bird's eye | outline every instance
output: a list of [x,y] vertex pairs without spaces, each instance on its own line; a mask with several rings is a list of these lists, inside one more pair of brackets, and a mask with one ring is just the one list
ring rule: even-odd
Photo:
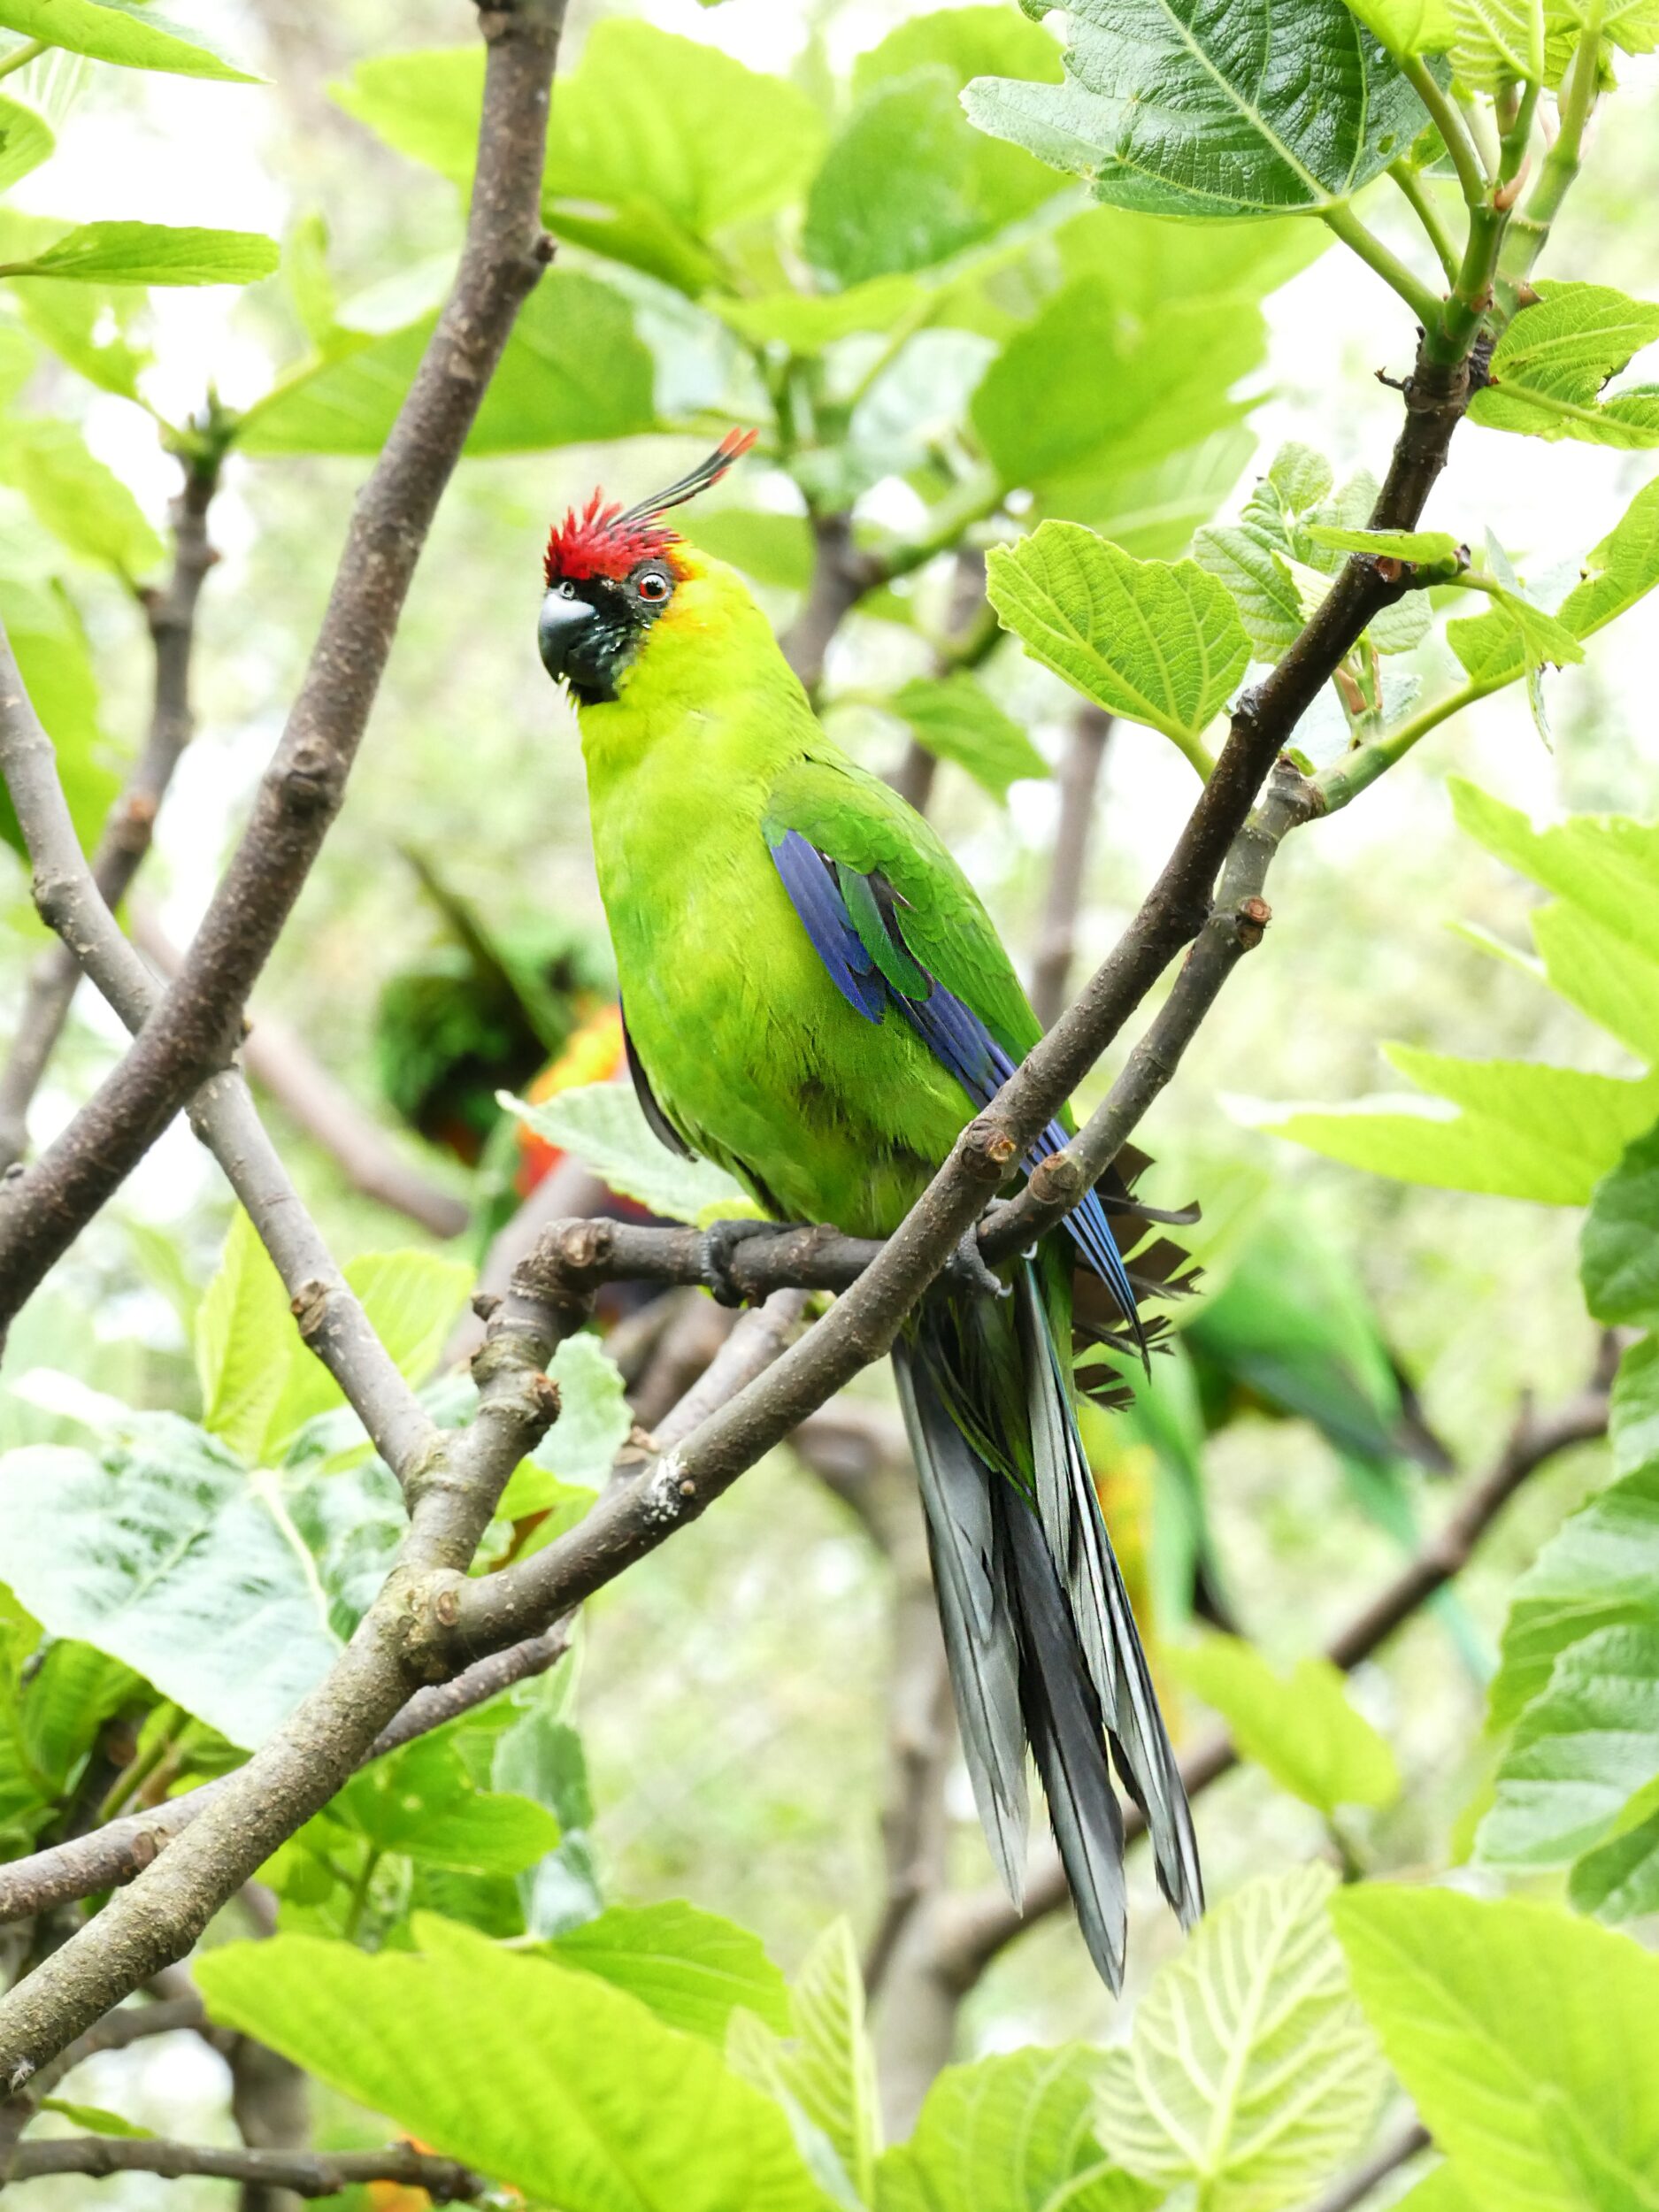
[[561,580],[557,588],[557,595],[565,599],[574,599],[577,595],[574,584],[570,580]]
[[648,571],[638,579],[636,588],[638,595],[643,600],[652,603],[661,603],[670,595],[671,586],[669,579],[659,571]]

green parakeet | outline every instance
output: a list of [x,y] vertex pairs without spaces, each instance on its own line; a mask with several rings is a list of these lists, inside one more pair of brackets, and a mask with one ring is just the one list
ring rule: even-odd
[[[662,1141],[723,1165],[776,1220],[826,1222],[873,1238],[894,1232],[972,1118],[1037,1040],[1041,1030],[979,898],[926,821],[827,738],[757,606],[733,570],[686,545],[661,517],[714,481],[753,440],[734,434],[691,475],[626,511],[598,495],[551,534],[538,631],[543,664],[570,686],[579,708],[598,879],[616,953],[631,1064],[643,1110]],[[967,1762],[993,1858],[1017,1902],[1024,1875],[1029,1743],[1090,1955],[1110,1986],[1121,1985],[1126,1929],[1122,1820],[1108,1762],[1145,1814],[1164,1892],[1186,1924],[1202,1910],[1202,1880],[1188,1809],[1077,1427],[1071,1371],[1073,1240],[1115,1302],[1118,1346],[1144,1346],[1135,1296],[1099,1195],[1094,1195],[999,1284],[937,1286],[910,1319],[893,1358],[927,1517],[938,1600]],[[1065,1141],[1056,1122],[1033,1150],[1033,1160]]]

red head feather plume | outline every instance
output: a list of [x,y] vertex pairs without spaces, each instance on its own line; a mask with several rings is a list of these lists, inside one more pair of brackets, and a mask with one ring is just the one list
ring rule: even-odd
[[596,489],[580,515],[573,508],[550,534],[544,562],[546,580],[583,581],[601,575],[620,580],[641,560],[665,554],[679,541],[679,534],[660,525],[657,518],[669,509],[687,502],[713,484],[757,442],[757,431],[733,429],[704,461],[666,489],[625,511],[617,503],[604,505],[603,492]]

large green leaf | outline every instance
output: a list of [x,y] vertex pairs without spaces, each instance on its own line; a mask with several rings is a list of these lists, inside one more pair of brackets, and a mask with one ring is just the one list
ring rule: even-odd
[[86,1421],[96,1432],[96,1451],[55,1446],[27,1448],[0,1457],[0,1549],[12,1588],[52,1634],[79,1638],[134,1668],[167,1696],[239,1746],[254,1747],[281,1721],[338,1655],[342,1645],[327,1625],[326,1594],[272,1486],[256,1485],[219,1442],[177,1415],[137,1413],[58,1377],[54,1409]]
[[144,304],[143,296],[129,288],[59,281],[50,284],[19,286],[13,296],[30,330],[80,374],[98,388],[131,399],[137,396],[139,375],[150,364],[150,351],[136,339],[133,326]]
[[1209,520],[1233,488],[1255,450],[1255,442],[1247,429],[1234,427],[1212,433],[1195,444],[1142,467],[1134,465],[1131,448],[1105,448],[1088,464],[1050,478],[1037,494],[1038,513],[1085,523],[1138,558],[1173,559],[1187,550],[1195,530]]
[[1340,1671],[1325,1660],[1304,1657],[1287,1678],[1276,1671],[1260,1653],[1237,1637],[1210,1633],[1198,1644],[1165,1647],[1162,1662],[1225,1720],[1241,1755],[1263,1767],[1283,1787],[1328,1815],[1342,1804],[1384,1805],[1399,1794],[1400,1776],[1388,1744],[1348,1701]]
[[[363,1254],[347,1263],[342,1272],[400,1373],[419,1386],[434,1373],[474,1282],[474,1271],[466,1263],[439,1254],[411,1250]],[[250,1448],[252,1458],[276,1454],[306,1422],[345,1404],[343,1394],[326,1366],[290,1334],[288,1356],[266,1425]]]
[[1609,1429],[1614,1474],[1621,1476],[1639,1471],[1650,1461],[1659,1462],[1659,1336],[1648,1335],[1630,1345],[1622,1356],[1611,1394]]
[[804,516],[731,508],[692,509],[680,526],[686,540],[733,565],[758,583],[803,591],[810,584],[815,562],[810,526]]
[[[1097,198],[1152,212],[1217,217],[1317,211],[1353,194],[1407,147],[1425,120],[1419,102],[1386,52],[1339,0],[1301,0],[1294,12],[1274,7],[1271,0],[1239,0],[1221,8],[1206,0],[1073,0],[1066,82],[1058,88],[995,77],[976,81],[964,96],[971,118],[981,129],[1024,146],[1056,167],[1087,178]],[[1056,0],[1024,0],[1029,13],[1043,14]]]
[[261,234],[108,220],[72,228],[37,255],[0,266],[0,274],[119,285],[189,287],[226,283],[244,285],[273,273],[280,260],[277,242]]
[[[635,333],[628,303],[606,285],[581,273],[555,270],[543,279],[523,307],[466,443],[469,455],[503,454],[633,435],[654,426],[654,367],[649,351]],[[242,449],[258,455],[305,452],[373,455],[383,445],[434,328],[436,318],[427,317],[337,358],[325,358],[281,384],[248,411],[237,434]]]
[[196,1978],[215,2019],[250,2033],[434,2147],[565,2212],[820,2212],[824,2200],[795,2154],[784,2116],[766,2096],[731,2073],[705,2039],[666,2028],[644,2004],[593,1974],[505,1952],[459,1927],[417,1923],[430,1955],[365,1955],[345,1945],[298,1937],[222,1947],[196,1961]]
[[809,258],[843,286],[933,266],[1025,216],[1061,188],[1052,170],[1015,148],[996,143],[969,127],[958,98],[968,75],[996,49],[1044,74],[1057,87],[1061,73],[1059,50],[1040,33],[1021,41],[1017,21],[993,34],[983,20],[990,9],[924,16],[896,32],[864,59],[855,79],[858,104],[829,150],[809,192],[803,242]]
[[1659,1110],[1659,1075],[1636,1082],[1531,1063],[1460,1060],[1395,1045],[1385,1048],[1385,1056],[1413,1082],[1463,1110],[1449,1116],[1425,1103],[1389,1111],[1394,1102],[1372,1099],[1331,1110],[1280,1106],[1251,1114],[1256,1123],[1326,1156],[1404,1180],[1564,1205],[1582,1205],[1631,1140],[1647,1127]]
[[125,579],[136,580],[161,565],[165,549],[125,484],[88,450],[76,428],[65,421],[12,418],[6,422],[4,444],[0,449],[0,477],[20,491],[41,522],[67,549],[84,560],[110,567]]
[[165,73],[248,83],[260,81],[216,53],[195,30],[174,26],[156,10],[125,0],[0,0],[0,27],[110,64]]
[[672,1154],[652,1133],[630,1088],[614,1083],[576,1087],[535,1105],[511,1099],[504,1102],[526,1126],[549,1143],[576,1154],[606,1185],[667,1217],[688,1222],[716,1214],[740,1216],[756,1211],[753,1202],[724,1171],[709,1163]]
[[[1571,1870],[1568,1892],[1575,1909],[1615,1924],[1648,1916],[1659,1909],[1659,1810],[1648,1810],[1632,1822],[1630,1807],[1609,1839],[1583,1855]],[[1645,1807],[1651,1803],[1652,1791],[1642,1792],[1634,1803]]]
[[1385,2080],[1379,2055],[1351,1994],[1327,1915],[1335,1876],[1317,1864],[1256,1878],[1210,1912],[1177,1959],[1163,1969],[1136,2010],[1128,2039],[1104,2055],[1099,2131],[1109,2153],[1128,2171],[1164,2192],[1193,2186],[1208,2212],[1274,2212],[1308,2199],[1364,2144],[1377,2115]]
[[611,1905],[595,1917],[547,1942],[544,1955],[565,1965],[601,1978],[637,1998],[670,2026],[723,2045],[733,2009],[741,2006],[780,2035],[789,2032],[792,2016],[787,1985],[758,1937],[726,1918],[680,1901],[669,1901],[641,1906]]
[[1481,2212],[1635,2212],[1659,2191],[1659,2077],[1651,2058],[1659,2043],[1659,1961],[1631,1941],[1555,1908],[1520,1900],[1485,1902],[1448,1892],[1367,1885],[1345,1891],[1333,1907],[1359,1997],[1402,2084]]
[[1659,338],[1659,305],[1634,301],[1605,286],[1557,281],[1539,283],[1540,302],[1515,316],[1493,353],[1491,384],[1473,396],[1470,419],[1490,426],[1555,440],[1569,437],[1608,446],[1640,449],[1659,444],[1659,386],[1639,386],[1603,399],[1603,387],[1637,352]]
[[1018,723],[997,706],[976,679],[964,671],[942,679],[916,678],[906,683],[884,703],[906,722],[918,740],[930,751],[963,767],[997,800],[1005,802],[1010,785],[1017,780],[1048,777],[1048,764]]
[[1248,641],[1225,588],[1194,563],[1141,562],[1079,526],[1048,520],[1013,548],[994,548],[987,559],[987,593],[1004,626],[1018,635],[1029,653],[1109,711],[1159,729],[1188,749],[1225,705],[1249,658]]
[[1599,1629],[1561,1651],[1545,1690],[1525,1709],[1500,1764],[1493,1804],[1481,1821],[1476,1844],[1484,1859],[1509,1866],[1555,1866],[1565,1863],[1605,1839],[1632,1798],[1659,1777],[1659,1603],[1657,1600],[1644,1624]]
[[1557,1531],[1516,1586],[1502,1639],[1500,1670],[1490,1688],[1490,1715],[1494,1726],[1507,1726],[1546,1688],[1561,1654],[1600,1630],[1652,1623],[1659,1584],[1659,1460],[1599,1492]]
[[203,1425],[247,1465],[258,1463],[275,1409],[284,1394],[296,1336],[286,1290],[248,1215],[239,1207],[234,1215],[219,1264],[198,1307],[195,1335],[196,1363],[203,1410]]
[[562,1393],[559,1416],[537,1449],[537,1460],[565,1482],[597,1488],[607,1479],[617,1454],[627,1439],[633,1423],[624,1378],[597,1336],[582,1333],[565,1339],[548,1369]]
[[1004,486],[1035,488],[1049,505],[1073,511],[1099,498],[1099,480],[1134,474],[1237,423],[1247,407],[1234,389],[1263,360],[1266,326],[1254,302],[1226,297],[1173,303],[1133,323],[1125,319],[1109,277],[1088,272],[1072,279],[1050,298],[1037,317],[1013,335],[982,378],[970,405],[973,428]]
[[1028,2047],[946,2070],[933,2081],[910,2141],[886,2151],[876,2168],[875,2212],[1139,2212],[1156,2200],[1150,2188],[1111,2164],[1093,2131],[1094,2109],[1103,2062],[1101,2054],[1079,2044],[1054,2049]]
[[792,1985],[793,2039],[785,2043],[764,2033],[752,2016],[740,2013],[732,2021],[728,2048],[734,2066],[776,2098],[787,2112],[804,2157],[838,2199],[867,2206],[872,2200],[876,2161],[880,2151],[880,2124],[873,2051],[865,2025],[864,1985],[856,1947],[848,1921],[838,1917],[812,1945]]
[[1659,1324],[1659,1126],[1632,1142],[1613,1171],[1597,1186],[1584,1227],[1581,1248],[1581,1276],[1588,1308],[1595,1317],[1611,1325]]
[[[26,689],[52,742],[70,813],[83,849],[91,850],[120,785],[108,757],[99,722],[99,699],[89,646],[79,613],[61,583],[50,573],[56,553],[19,500],[0,511],[0,611]],[[9,795],[0,787],[0,836],[20,855],[25,850],[22,834]]]

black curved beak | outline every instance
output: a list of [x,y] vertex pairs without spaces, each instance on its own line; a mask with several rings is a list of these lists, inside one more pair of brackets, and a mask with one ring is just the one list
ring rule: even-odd
[[538,642],[541,657],[549,675],[557,680],[572,677],[580,681],[582,672],[571,664],[595,617],[595,608],[586,600],[549,590],[543,597],[538,624]]

